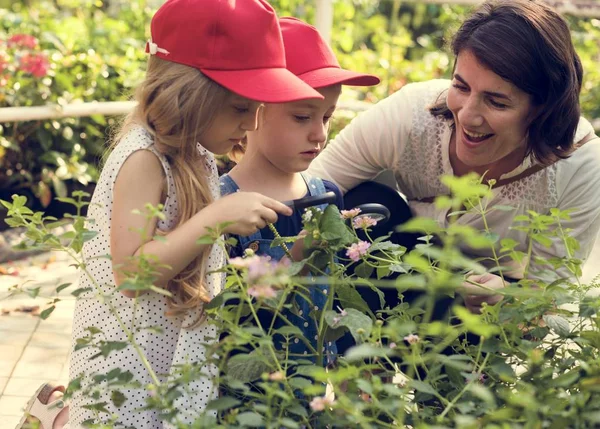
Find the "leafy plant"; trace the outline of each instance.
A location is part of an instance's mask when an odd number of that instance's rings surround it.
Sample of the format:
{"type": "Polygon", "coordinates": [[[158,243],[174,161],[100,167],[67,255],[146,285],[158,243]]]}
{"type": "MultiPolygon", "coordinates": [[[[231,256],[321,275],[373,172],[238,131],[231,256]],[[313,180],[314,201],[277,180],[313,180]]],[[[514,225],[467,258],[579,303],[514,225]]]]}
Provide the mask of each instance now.
{"type": "MultiPolygon", "coordinates": [[[[304,216],[306,258],[300,262],[274,262],[249,252],[245,257],[229,260],[226,289],[205,307],[209,319],[228,335],[208,345],[207,360],[181,365],[164,383],[154,374],[149,385],[138,381],[136,375],[116,368],[105,374],[87,373],[72,381],[68,391],[81,390],[108,427],[119,427],[100,399],[99,392],[109,392],[115,408],[128,400],[124,390],[133,386],[151,390],[148,408],[159,410],[164,419],[179,427],[403,427],[557,427],[596,428],[599,414],[598,395],[600,332],[597,315],[600,301],[588,293],[598,282],[585,285],[579,282],[581,262],[573,257],[577,244],[560,225],[570,214],[554,210],[547,214],[530,213],[518,219],[515,227],[528,232],[530,242],[547,243],[549,236],[562,238],[568,253],[548,262],[549,267],[566,269],[576,281],[558,280],[548,284],[523,279],[497,292],[505,296],[501,304],[483,307],[482,314],[471,314],[457,298],[451,306],[448,319],[435,318],[433,309],[440,299],[458,297],[468,273],[496,271],[507,259],[530,257],[531,245],[518,252],[515,243],[495,237],[488,231],[477,231],[452,221],[446,229],[428,219],[413,219],[401,228],[422,235],[421,243],[410,251],[383,238],[368,239],[374,220],[362,218],[355,209],[341,213],[331,205],[324,212],[311,207],[304,216]],[[318,327],[317,347],[293,324],[262,326],[257,313],[266,310],[280,316],[283,308],[295,312],[293,295],[305,293],[314,281],[331,286],[326,306],[303,317],[318,327]],[[202,366],[211,364],[220,369],[212,382],[220,387],[221,396],[209,404],[208,409],[176,409],[176,400],[190,381],[203,377],[202,366]],[[372,314],[357,291],[358,286],[395,289],[401,298],[399,306],[372,314]],[[328,368],[323,367],[329,358],[322,347],[325,341],[334,341],[347,331],[357,343],[328,368]],[[493,247],[496,267],[486,268],[460,251],[459,242],[482,248],[493,247]],[[296,342],[306,343],[306,355],[290,355],[289,345],[296,342]],[[404,300],[410,290],[421,292],[418,300],[404,300]],[[309,269],[314,279],[299,274],[309,269]],[[391,273],[401,273],[396,279],[387,278],[391,273]]],[[[74,216],[74,232],[58,238],[51,233],[56,220],[28,210],[22,197],[14,197],[12,202],[1,202],[8,209],[10,225],[26,228],[28,244],[68,252],[85,274],[86,262],[79,253],[84,242],[91,238],[81,216],[74,216]]],[[[449,210],[453,219],[469,210],[485,218],[493,211],[509,209],[487,205],[491,189],[472,176],[443,178],[452,196],[438,198],[436,204],[449,210]]],[[[129,333],[125,343],[106,338],[98,327],[89,326],[87,335],[77,340],[77,347],[94,348],[99,359],[136,341],[129,333]]],[[[126,287],[150,293],[167,293],[152,286],[152,256],[143,254],[138,261],[141,271],[126,287]]],[[[227,243],[217,228],[199,240],[223,247],[227,243]]],[[[86,203],[84,194],[78,193],[70,201],[79,211],[86,203]]],[[[147,207],[144,217],[161,216],[161,207],[147,207]]],[[[13,287],[12,293],[33,293],[35,286],[13,287]]],[[[468,293],[490,293],[483,285],[474,284],[468,293]]],[[[143,326],[143,317],[136,317],[132,326],[143,326]]],[[[49,296],[50,306],[59,298],[49,296]]]]}

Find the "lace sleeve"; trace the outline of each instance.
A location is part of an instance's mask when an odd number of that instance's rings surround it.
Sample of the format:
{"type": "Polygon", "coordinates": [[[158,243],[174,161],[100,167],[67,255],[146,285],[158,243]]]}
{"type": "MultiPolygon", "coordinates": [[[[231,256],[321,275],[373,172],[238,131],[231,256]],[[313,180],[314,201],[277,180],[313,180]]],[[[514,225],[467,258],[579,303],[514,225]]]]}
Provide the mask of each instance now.
{"type": "MultiPolygon", "coordinates": [[[[571,209],[570,220],[561,220],[561,228],[577,241],[579,247],[572,256],[585,261],[590,254],[600,230],[600,171],[598,167],[600,163],[600,139],[595,139],[576,151],[569,159],[559,161],[556,178],[559,191],[558,207],[562,210],[571,209]]],[[[548,279],[552,269],[541,261],[556,257],[568,257],[567,250],[563,240],[559,237],[551,237],[552,243],[548,248],[537,242],[533,244],[533,258],[530,269],[530,278],[548,279]]],[[[564,267],[554,273],[553,277],[569,278],[573,275],[564,267]]]]}

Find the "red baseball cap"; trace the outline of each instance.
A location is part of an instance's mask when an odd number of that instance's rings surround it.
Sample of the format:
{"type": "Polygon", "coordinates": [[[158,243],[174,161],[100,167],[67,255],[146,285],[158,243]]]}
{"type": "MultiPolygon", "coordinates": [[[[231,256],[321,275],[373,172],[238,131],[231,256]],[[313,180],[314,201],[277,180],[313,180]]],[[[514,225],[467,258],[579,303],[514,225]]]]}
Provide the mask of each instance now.
{"type": "Polygon", "coordinates": [[[151,38],[146,45],[146,51],[162,59],[193,67],[231,91],[249,99],[266,102],[284,102],[315,98],[323,99],[322,95],[296,77],[286,68],[285,53],[277,17],[272,7],[264,0],[168,0],[158,9],[151,22],[151,38]]]}
{"type": "Polygon", "coordinates": [[[291,17],[284,17],[279,20],[285,48],[287,68],[293,73],[314,88],[318,88],[338,84],[360,86],[369,86],[376,85],[380,82],[379,78],[373,75],[358,73],[341,68],[333,51],[321,36],[316,28],[298,19],[291,17]]]}

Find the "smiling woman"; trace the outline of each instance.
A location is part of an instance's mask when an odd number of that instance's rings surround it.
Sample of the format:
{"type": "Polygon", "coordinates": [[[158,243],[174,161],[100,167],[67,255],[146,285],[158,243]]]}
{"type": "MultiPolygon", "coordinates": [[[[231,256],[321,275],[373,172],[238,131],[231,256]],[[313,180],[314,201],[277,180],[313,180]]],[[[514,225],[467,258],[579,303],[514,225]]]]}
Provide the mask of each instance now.
{"type": "MultiPolygon", "coordinates": [[[[449,193],[440,180],[443,175],[462,176],[472,171],[498,181],[488,206],[512,206],[512,211],[495,210],[487,215],[487,226],[476,213],[465,213],[456,222],[482,230],[487,227],[501,238],[510,238],[519,244],[516,250],[525,251],[527,233],[510,228],[516,216],[533,211],[548,215],[552,208],[573,209],[570,219],[563,222],[580,246],[575,256],[585,260],[590,252],[600,227],[600,142],[589,122],[581,117],[578,99],[582,81],[582,67],[573,45],[567,24],[561,16],[543,2],[520,0],[493,0],[482,4],[462,25],[451,44],[456,58],[452,80],[437,80],[408,85],[358,117],[332,141],[310,167],[309,173],[334,182],[342,191],[357,195],[366,184],[384,170],[392,170],[399,188],[406,197],[412,214],[436,219],[443,227],[448,225],[448,211],[433,204],[433,197],[449,193]]],[[[539,261],[568,255],[563,242],[556,237],[548,247],[534,242],[531,261],[524,261],[523,267],[506,262],[505,275],[514,278],[548,279],[555,276],[568,277],[568,273],[555,270],[539,261]]],[[[492,259],[493,249],[477,250],[464,247],[464,251],[474,257],[492,259]]],[[[503,287],[499,276],[489,275],[485,281],[490,287],[503,287]]],[[[498,298],[490,297],[467,306],[476,312],[483,301],[495,302],[498,298]]],[[[364,202],[376,202],[377,196],[371,193],[364,202]]]]}

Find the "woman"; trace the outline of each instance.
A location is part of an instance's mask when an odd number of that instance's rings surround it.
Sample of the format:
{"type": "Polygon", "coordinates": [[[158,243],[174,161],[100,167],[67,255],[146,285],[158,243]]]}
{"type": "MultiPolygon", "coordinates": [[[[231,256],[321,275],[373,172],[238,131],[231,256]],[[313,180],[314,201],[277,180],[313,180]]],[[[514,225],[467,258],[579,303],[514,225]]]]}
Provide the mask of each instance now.
{"type": "MultiPolygon", "coordinates": [[[[514,207],[512,211],[494,211],[485,217],[489,227],[502,238],[511,238],[520,243],[516,250],[526,251],[526,233],[510,229],[515,216],[532,211],[549,214],[550,208],[573,209],[570,220],[561,223],[581,245],[575,256],[584,260],[589,255],[600,226],[600,143],[589,122],[580,117],[579,95],[582,82],[582,67],[572,43],[567,23],[557,12],[542,3],[526,0],[492,0],[483,4],[463,23],[452,43],[455,60],[452,81],[438,80],[408,85],[357,117],[324,151],[311,165],[308,173],[334,182],[345,192],[389,169],[393,171],[400,191],[405,194],[413,215],[434,218],[442,225],[448,224],[447,211],[436,208],[430,199],[449,192],[439,179],[444,175],[462,175],[475,171],[486,178],[509,182],[495,188],[489,206],[506,205],[514,207]]],[[[550,275],[569,276],[564,270],[553,271],[538,260],[568,255],[560,238],[551,238],[550,248],[534,242],[527,278],[547,280],[550,275]]],[[[483,302],[496,303],[501,297],[466,296],[466,305],[472,311],[478,311],[483,302]]],[[[483,219],[469,212],[458,219],[459,223],[483,230],[483,219]]],[[[503,280],[493,274],[476,279],[495,289],[503,287],[503,280]]],[[[512,265],[506,275],[513,278],[523,278],[524,266],[512,265]]],[[[491,249],[478,250],[464,249],[474,257],[492,256],[491,249]]]]}

